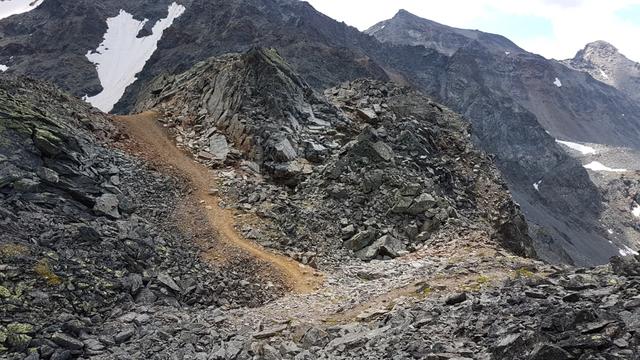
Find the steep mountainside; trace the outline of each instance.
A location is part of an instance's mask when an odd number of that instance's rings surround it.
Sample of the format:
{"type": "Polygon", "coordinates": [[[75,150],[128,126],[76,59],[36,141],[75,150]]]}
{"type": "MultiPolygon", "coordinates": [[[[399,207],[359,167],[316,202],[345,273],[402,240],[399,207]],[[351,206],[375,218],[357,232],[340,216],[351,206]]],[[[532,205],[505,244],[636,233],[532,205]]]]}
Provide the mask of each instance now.
{"type": "Polygon", "coordinates": [[[558,138],[587,142],[640,147],[640,106],[622,93],[597,81],[582,72],[568,69],[559,63],[522,50],[502,36],[473,31],[450,28],[416,16],[403,10],[391,19],[375,25],[366,31],[381,41],[402,44],[420,45],[438,50],[445,34],[457,37],[443,53],[450,56],[450,63],[456,64],[473,56],[478,67],[477,75],[488,88],[512,98],[535,115],[542,126],[558,138]]]}
{"type": "MultiPolygon", "coordinates": [[[[553,136],[563,140],[578,140],[636,147],[640,122],[637,118],[638,105],[619,91],[595,80],[585,73],[567,69],[564,65],[521,50],[499,36],[449,28],[401,11],[394,18],[376,25],[367,31],[383,42],[418,45],[437,49],[443,32],[448,31],[458,39],[443,55],[451,53],[443,62],[436,87],[430,77],[421,87],[470,119],[482,148],[496,155],[496,160],[509,182],[515,198],[522,206],[529,221],[542,226],[532,234],[540,245],[551,240],[551,247],[558,246],[567,250],[571,258],[579,263],[600,262],[617,250],[606,242],[612,240],[598,223],[603,210],[600,192],[592,183],[580,163],[553,144],[553,138],[543,132],[543,128],[553,136]]],[[[402,70],[422,74],[432,73],[433,69],[422,71],[417,67],[402,70]]],[[[413,77],[415,83],[423,83],[425,75],[413,77]]],[[[539,253],[548,258],[543,250],[539,248],[539,253]]]]}
{"type": "Polygon", "coordinates": [[[508,39],[502,36],[479,31],[454,28],[426,19],[420,18],[404,10],[400,10],[392,19],[380,22],[365,31],[367,33],[373,35],[379,40],[386,43],[402,44],[416,46],[422,46],[434,49],[443,54],[451,56],[460,49],[476,41],[480,42],[494,53],[523,53],[524,51],[508,39]]]}
{"type": "Polygon", "coordinates": [[[610,85],[618,89],[636,101],[640,101],[640,64],[629,59],[622,54],[612,45],[604,41],[598,41],[587,44],[584,49],[580,50],[573,59],[564,60],[563,63],[571,68],[589,73],[594,78],[602,82],[610,85]]]}

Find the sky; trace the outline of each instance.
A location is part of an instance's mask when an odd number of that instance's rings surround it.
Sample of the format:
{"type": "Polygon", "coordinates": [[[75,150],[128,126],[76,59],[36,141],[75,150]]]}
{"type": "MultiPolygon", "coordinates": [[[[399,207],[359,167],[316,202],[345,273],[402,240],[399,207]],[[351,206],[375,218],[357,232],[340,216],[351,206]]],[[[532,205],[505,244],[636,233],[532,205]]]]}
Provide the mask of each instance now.
{"type": "Polygon", "coordinates": [[[598,40],[605,40],[617,47],[624,55],[640,63],[640,0],[445,0],[306,0],[318,10],[335,19],[364,30],[378,22],[392,17],[400,9],[404,9],[418,16],[459,28],[476,29],[506,36],[524,49],[544,56],[548,58],[563,59],[572,58],[576,52],[590,42],[598,40]]]}

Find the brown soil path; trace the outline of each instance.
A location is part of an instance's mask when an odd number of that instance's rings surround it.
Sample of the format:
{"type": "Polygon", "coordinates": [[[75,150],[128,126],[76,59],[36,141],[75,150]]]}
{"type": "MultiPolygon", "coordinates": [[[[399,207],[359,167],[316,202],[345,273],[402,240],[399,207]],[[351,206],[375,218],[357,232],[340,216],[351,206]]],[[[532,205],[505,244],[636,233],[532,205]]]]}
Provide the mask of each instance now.
{"type": "Polygon", "coordinates": [[[189,180],[194,188],[194,197],[199,200],[201,211],[205,212],[209,223],[218,235],[217,243],[223,249],[215,249],[222,257],[226,253],[239,251],[258,260],[269,264],[268,269],[274,273],[269,274],[281,280],[297,293],[308,293],[317,289],[322,283],[322,276],[313,269],[284,256],[269,251],[260,245],[243,238],[236,230],[233,210],[219,208],[219,197],[210,194],[210,190],[216,183],[216,178],[206,167],[194,160],[184,152],[176,147],[165,131],[156,120],[157,116],[154,112],[146,112],[137,115],[121,116],[114,118],[119,122],[130,137],[142,145],[149,156],[178,171],[184,178],[189,180]]]}

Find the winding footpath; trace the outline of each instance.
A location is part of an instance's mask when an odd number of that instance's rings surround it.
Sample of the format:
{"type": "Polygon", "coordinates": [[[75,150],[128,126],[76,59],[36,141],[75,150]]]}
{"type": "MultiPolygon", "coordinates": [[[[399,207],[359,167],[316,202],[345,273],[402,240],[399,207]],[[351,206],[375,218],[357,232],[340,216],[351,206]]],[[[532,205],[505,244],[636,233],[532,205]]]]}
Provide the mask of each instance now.
{"type": "Polygon", "coordinates": [[[193,159],[186,153],[178,148],[158,122],[156,112],[146,112],[141,114],[126,116],[119,116],[114,119],[122,125],[128,136],[144,149],[146,156],[152,158],[177,171],[180,176],[189,181],[194,190],[192,195],[198,200],[200,210],[206,214],[209,224],[218,235],[215,243],[218,248],[214,248],[217,254],[223,255],[238,251],[268,265],[267,270],[273,272],[267,276],[281,280],[292,292],[300,294],[309,293],[317,289],[322,285],[323,277],[312,268],[301,264],[288,257],[269,251],[262,246],[246,239],[238,233],[235,227],[234,214],[232,210],[222,208],[218,205],[220,200],[216,195],[211,193],[210,189],[216,184],[217,179],[206,167],[193,159]]]}

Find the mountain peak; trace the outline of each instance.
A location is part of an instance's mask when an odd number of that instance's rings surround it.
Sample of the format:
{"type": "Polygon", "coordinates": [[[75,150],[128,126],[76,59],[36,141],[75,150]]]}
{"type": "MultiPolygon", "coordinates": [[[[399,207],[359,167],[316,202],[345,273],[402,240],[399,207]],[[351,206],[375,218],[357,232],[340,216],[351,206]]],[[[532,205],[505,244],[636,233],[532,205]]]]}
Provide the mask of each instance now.
{"type": "Polygon", "coordinates": [[[585,46],[584,50],[599,50],[608,52],[613,53],[617,53],[618,49],[610,43],[606,41],[602,40],[599,40],[589,43],[585,46]]]}
{"type": "Polygon", "coordinates": [[[393,19],[406,18],[417,18],[418,16],[404,9],[400,9],[394,16],[393,19]]]}

